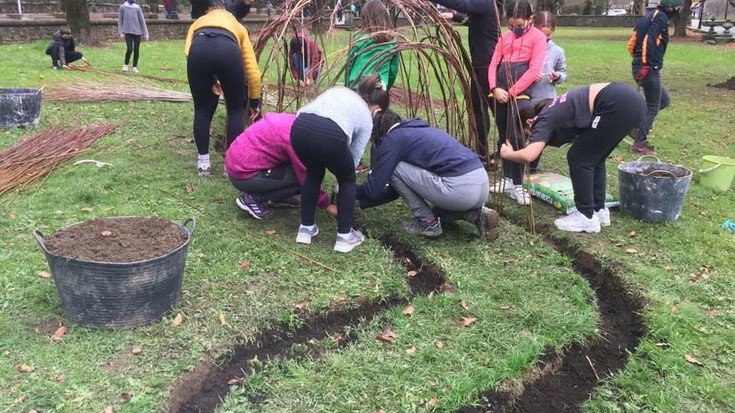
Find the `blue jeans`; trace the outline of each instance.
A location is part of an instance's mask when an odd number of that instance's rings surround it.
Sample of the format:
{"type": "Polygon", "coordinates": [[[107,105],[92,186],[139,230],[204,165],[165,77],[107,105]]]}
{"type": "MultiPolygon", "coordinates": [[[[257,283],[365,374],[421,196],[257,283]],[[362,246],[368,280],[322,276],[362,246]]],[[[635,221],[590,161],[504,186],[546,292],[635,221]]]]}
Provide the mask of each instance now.
{"type": "MultiPolygon", "coordinates": [[[[659,111],[664,109],[670,105],[670,96],[662,84],[660,78],[660,71],[651,69],[643,79],[637,82],[643,90],[647,106],[645,115],[640,124],[638,133],[635,139],[635,143],[646,143],[647,136],[659,111]]],[[[635,79],[635,72],[641,68],[633,67],[633,73],[635,79]]]]}

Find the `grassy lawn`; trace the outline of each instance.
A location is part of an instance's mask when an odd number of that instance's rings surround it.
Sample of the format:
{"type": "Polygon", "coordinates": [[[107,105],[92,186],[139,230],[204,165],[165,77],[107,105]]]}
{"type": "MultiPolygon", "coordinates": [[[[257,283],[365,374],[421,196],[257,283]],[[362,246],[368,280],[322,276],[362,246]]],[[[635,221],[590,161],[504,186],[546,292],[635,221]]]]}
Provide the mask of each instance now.
{"type": "MultiPolygon", "coordinates": [[[[217,412],[392,412],[453,411],[476,402],[481,393],[522,379],[548,347],[559,348],[597,336],[598,314],[592,289],[571,267],[570,260],[524,229],[526,211],[505,201],[499,241],[487,244],[477,240],[470,225],[451,225],[439,240],[420,239],[400,233],[398,223],[411,217],[403,203],[357,212],[357,223],[368,235],[367,241],[350,255],[331,252],[336,226],[322,210],[316,214],[322,232],[310,247],[294,243],[299,211],[279,208],[273,221],[255,221],[241,212],[233,202],[238,193],[221,173],[222,158],[213,154],[213,175],[207,179],[195,175],[196,149],[191,138],[192,103],[133,102],[103,103],[44,102],[38,128],[0,130],[0,150],[52,126],[79,126],[122,121],[121,127],[79,157],[112,163],[112,167],[66,164],[26,191],[5,193],[0,199],[0,412],[99,412],[111,405],[115,412],[153,412],[163,409],[178,380],[203,362],[228,358],[234,345],[251,343],[258,332],[275,327],[300,327],[302,312],[320,314],[336,306],[355,308],[365,302],[402,296],[407,302],[349,327],[353,340],[342,346],[332,337],[290,349],[288,358],[249,361],[217,412]],[[159,216],[179,222],[194,216],[198,224],[188,254],[182,296],[173,313],[159,322],[126,330],[99,330],[66,323],[53,280],[38,276],[49,268],[31,233],[38,229],[46,235],[65,226],[97,216],[159,216]],[[445,293],[409,297],[407,270],[377,238],[390,233],[441,269],[451,286],[445,293]],[[374,338],[388,328],[397,336],[392,344],[374,338]],[[70,328],[60,341],[51,338],[60,323],[70,328]]],[[[646,297],[646,335],[624,369],[605,379],[582,409],[586,412],[730,412],[735,402],[735,235],[719,228],[723,221],[735,218],[733,190],[718,194],[693,182],[679,221],[648,224],[613,211],[613,226],[596,235],[571,235],[549,230],[609,262],[617,262],[630,291],[646,297]],[[685,355],[700,361],[702,366],[687,362],[685,355]]],[[[652,139],[661,159],[697,171],[705,154],[735,157],[735,91],[710,87],[734,77],[735,48],[674,41],[669,45],[662,77],[674,103],[658,117],[652,139]]],[[[565,49],[570,78],[560,91],[594,82],[617,81],[632,83],[626,47],[628,29],[572,29],[559,27],[554,40],[565,49]]],[[[47,42],[1,46],[0,87],[38,87],[82,80],[117,83],[125,47],[119,42],[98,49],[80,48],[95,66],[114,74],[53,71],[44,51],[47,42]]],[[[140,72],[182,81],[160,86],[187,92],[183,41],[142,43],[140,72]]],[[[609,192],[617,194],[617,163],[637,159],[623,142],[608,162],[609,192]]],[[[541,168],[566,173],[565,151],[551,148],[545,154],[541,168]]],[[[538,227],[547,228],[557,213],[537,201],[533,207],[538,227]]],[[[223,134],[224,109],[216,113],[212,136],[223,134]]]]}

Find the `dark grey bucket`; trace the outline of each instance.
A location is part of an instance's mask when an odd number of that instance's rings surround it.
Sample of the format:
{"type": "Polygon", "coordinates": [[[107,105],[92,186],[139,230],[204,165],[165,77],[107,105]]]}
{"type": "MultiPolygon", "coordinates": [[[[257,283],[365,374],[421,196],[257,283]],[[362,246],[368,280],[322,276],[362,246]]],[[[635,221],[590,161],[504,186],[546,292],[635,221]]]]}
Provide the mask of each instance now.
{"type": "Polygon", "coordinates": [[[128,263],[95,262],[69,258],[49,252],[44,243],[44,236],[38,231],[34,231],[34,235],[39,245],[43,250],[51,270],[64,313],[73,322],[96,328],[127,328],[157,320],[171,311],[179,299],[187,251],[196,225],[194,218],[189,218],[182,223],[177,223],[181,231],[187,234],[187,239],[184,244],[166,255],[143,261],[128,263]],[[191,230],[186,227],[189,223],[193,224],[191,230]]]}
{"type": "Polygon", "coordinates": [[[658,158],[651,156],[656,162],[643,162],[642,159],[648,156],[643,156],[636,161],[624,163],[618,166],[620,208],[623,213],[645,221],[672,221],[678,219],[681,213],[685,197],[690,187],[692,176],[692,171],[681,166],[662,163],[658,158]]]}
{"type": "Polygon", "coordinates": [[[33,126],[38,124],[40,117],[41,105],[43,94],[42,89],[0,88],[0,128],[22,127],[33,126]]]}

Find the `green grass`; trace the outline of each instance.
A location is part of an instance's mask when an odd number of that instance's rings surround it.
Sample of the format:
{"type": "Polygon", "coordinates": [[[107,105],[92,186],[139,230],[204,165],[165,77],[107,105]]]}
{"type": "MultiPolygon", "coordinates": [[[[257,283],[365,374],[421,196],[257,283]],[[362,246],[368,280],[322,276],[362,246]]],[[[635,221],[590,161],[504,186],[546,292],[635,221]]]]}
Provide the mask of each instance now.
{"type": "MultiPolygon", "coordinates": [[[[352,306],[361,300],[407,294],[406,271],[373,237],[352,254],[338,255],[330,251],[336,226],[322,211],[316,216],[323,232],[310,247],[293,243],[299,212],[279,209],[274,220],[259,223],[243,215],[232,202],[238,192],[220,174],[222,159],[214,155],[214,175],[207,180],[194,175],[195,148],[191,140],[192,104],[148,102],[95,104],[44,103],[38,128],[0,130],[0,150],[49,126],[124,121],[118,130],[81,157],[113,163],[113,168],[66,164],[27,191],[0,196],[0,355],[0,412],[58,412],[101,411],[110,404],[118,412],[147,412],[161,409],[176,380],[207,358],[224,355],[235,342],[246,342],[257,332],[274,325],[294,323],[295,303],[309,301],[308,311],[316,313],[339,302],[352,306]],[[37,275],[49,269],[31,234],[34,229],[49,234],[58,228],[96,216],[155,215],[179,221],[194,215],[198,223],[188,255],[182,297],[173,314],[149,325],[121,331],[95,330],[73,325],[60,342],[50,339],[58,322],[66,323],[53,282],[37,275]],[[334,273],[302,259],[298,253],[338,270],[334,273]],[[181,326],[171,324],[176,313],[184,317],[181,326]],[[33,368],[29,373],[18,372],[21,363],[33,368]],[[134,396],[128,402],[120,395],[126,391],[134,396]],[[228,324],[219,325],[220,313],[228,324]]],[[[559,347],[595,334],[597,318],[589,286],[569,268],[571,262],[522,229],[503,219],[500,240],[489,245],[476,241],[470,225],[450,226],[440,240],[430,241],[397,234],[445,271],[454,288],[445,294],[413,299],[414,314],[405,317],[401,307],[354,327],[358,340],[340,349],[324,340],[324,357],[267,363],[230,392],[219,412],[256,412],[245,397],[259,391],[267,394],[263,412],[453,411],[476,400],[477,394],[508,380],[519,380],[546,346],[559,347]],[[392,346],[374,339],[386,327],[399,337],[392,346]],[[476,324],[462,328],[461,317],[477,317],[476,324]],[[436,407],[426,404],[437,396],[436,407]]],[[[735,257],[735,236],[718,228],[735,210],[733,192],[715,193],[694,182],[679,221],[647,224],[614,212],[612,227],[593,237],[554,233],[569,238],[605,259],[621,262],[631,289],[650,300],[644,316],[650,332],[624,369],[598,388],[584,410],[588,412],[728,412],[735,403],[735,282],[731,276],[735,257]],[[694,284],[689,279],[707,265],[710,279],[694,284]],[[688,364],[683,355],[695,356],[704,366],[688,364]]],[[[702,154],[732,156],[735,92],[706,86],[726,81],[732,74],[733,49],[672,41],[662,76],[674,103],[659,115],[652,138],[661,158],[697,171],[702,154]]],[[[570,79],[562,90],[597,81],[632,82],[625,45],[628,29],[557,29],[556,42],[566,50],[570,79]]],[[[53,71],[40,43],[0,46],[5,63],[0,69],[0,87],[37,87],[75,80],[114,81],[118,75],[53,71]]],[[[181,84],[161,86],[187,91],[182,41],[142,43],[140,69],[146,74],[181,79],[181,84]]],[[[358,221],[367,223],[370,234],[399,231],[398,222],[411,216],[403,204],[358,212],[358,221]]],[[[123,46],[119,42],[100,49],[81,48],[97,68],[116,72],[122,64],[123,46]]],[[[547,150],[541,167],[567,173],[564,150],[547,150]]],[[[549,224],[556,213],[538,202],[534,206],[538,223],[549,224]]],[[[616,160],[609,161],[609,191],[617,193],[616,160]]],[[[621,162],[635,159],[623,142],[613,155],[621,162]]],[[[215,115],[214,135],[223,133],[223,109],[215,115]]],[[[506,203],[507,215],[521,220],[525,212],[506,203]]]]}

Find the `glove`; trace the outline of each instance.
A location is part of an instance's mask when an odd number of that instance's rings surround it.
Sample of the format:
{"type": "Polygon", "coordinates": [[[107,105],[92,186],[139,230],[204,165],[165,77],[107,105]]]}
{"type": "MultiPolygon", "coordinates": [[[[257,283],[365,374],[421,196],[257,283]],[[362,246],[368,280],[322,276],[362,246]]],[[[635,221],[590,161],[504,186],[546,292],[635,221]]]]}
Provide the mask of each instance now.
{"type": "Polygon", "coordinates": [[[646,76],[650,69],[648,66],[644,66],[639,69],[639,70],[635,72],[635,79],[641,81],[639,80],[643,80],[646,76]]]}

